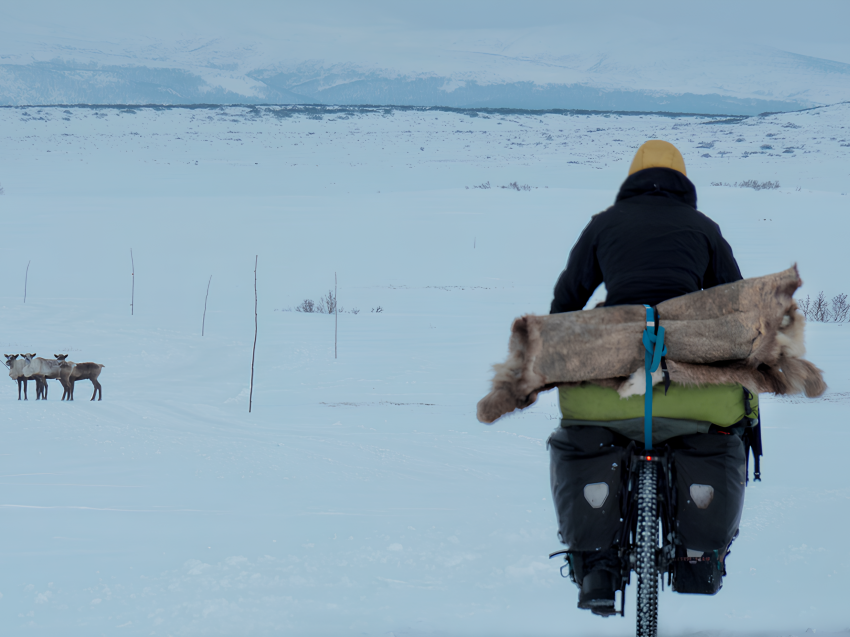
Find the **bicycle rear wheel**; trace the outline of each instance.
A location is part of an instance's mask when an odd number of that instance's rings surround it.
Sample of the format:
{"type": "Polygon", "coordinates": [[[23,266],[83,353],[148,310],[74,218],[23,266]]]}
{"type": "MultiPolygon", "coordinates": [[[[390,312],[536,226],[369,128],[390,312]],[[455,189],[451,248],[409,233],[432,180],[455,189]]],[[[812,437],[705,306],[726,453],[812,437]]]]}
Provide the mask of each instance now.
{"type": "Polygon", "coordinates": [[[635,544],[637,560],[635,567],[637,575],[637,637],[657,637],[658,598],[658,576],[657,559],[658,537],[657,474],[656,463],[649,461],[641,461],[638,478],[637,507],[638,511],[635,544]]]}

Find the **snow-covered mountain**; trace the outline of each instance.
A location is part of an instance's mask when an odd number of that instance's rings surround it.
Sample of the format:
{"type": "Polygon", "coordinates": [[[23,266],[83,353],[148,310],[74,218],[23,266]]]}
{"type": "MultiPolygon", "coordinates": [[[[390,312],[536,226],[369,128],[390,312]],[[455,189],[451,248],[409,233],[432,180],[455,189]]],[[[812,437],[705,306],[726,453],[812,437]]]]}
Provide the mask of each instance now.
{"type": "Polygon", "coordinates": [[[794,53],[760,43],[742,43],[741,39],[694,38],[686,34],[648,41],[644,31],[613,30],[605,35],[556,26],[512,30],[484,29],[397,31],[387,28],[345,29],[298,25],[273,34],[227,35],[190,33],[164,37],[132,35],[105,38],[100,32],[87,36],[74,36],[11,19],[0,26],[0,105],[62,104],[313,103],[338,104],[381,104],[464,107],[499,107],[533,109],[572,108],[603,110],[755,114],[767,111],[784,111],[850,100],[850,64],[794,53]]]}

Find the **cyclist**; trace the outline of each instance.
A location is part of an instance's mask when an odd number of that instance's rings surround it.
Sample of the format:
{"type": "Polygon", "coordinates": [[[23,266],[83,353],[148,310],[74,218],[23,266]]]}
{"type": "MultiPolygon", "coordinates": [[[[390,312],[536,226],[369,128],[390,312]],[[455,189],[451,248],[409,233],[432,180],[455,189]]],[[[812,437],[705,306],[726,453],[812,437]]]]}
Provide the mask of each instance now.
{"type": "MultiPolygon", "coordinates": [[[[655,305],[670,298],[742,279],[739,267],[717,224],[697,210],[696,188],[688,178],[683,157],[676,147],[666,141],[650,140],[639,148],[613,206],[591,218],[569,255],[568,262],[555,287],[550,313],[581,311],[599,285],[604,283],[607,291],[605,306],[632,304],[655,305]]],[[[571,574],[580,589],[578,606],[600,615],[614,615],[615,590],[621,589],[624,567],[619,549],[623,531],[621,488],[626,473],[622,468],[631,444],[643,448],[643,395],[622,401],[614,390],[583,383],[580,387],[560,388],[562,423],[549,439],[552,491],[559,522],[559,538],[567,547],[571,574]]],[[[683,387],[673,383],[668,391],[657,385],[653,395],[655,417],[653,442],[667,444],[673,451],[675,472],[676,559],[674,569],[674,589],[680,592],[713,593],[719,589],[726,554],[740,522],[747,460],[740,432],[750,411],[742,386],[683,387]]]]}

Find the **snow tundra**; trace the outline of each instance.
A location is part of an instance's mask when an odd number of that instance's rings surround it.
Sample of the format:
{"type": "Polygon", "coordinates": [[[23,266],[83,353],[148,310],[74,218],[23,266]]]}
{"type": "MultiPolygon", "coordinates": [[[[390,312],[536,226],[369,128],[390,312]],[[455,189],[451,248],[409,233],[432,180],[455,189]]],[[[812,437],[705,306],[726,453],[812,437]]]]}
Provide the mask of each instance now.
{"type": "MultiPolygon", "coordinates": [[[[354,107],[0,107],[0,207],[6,246],[0,255],[0,314],[4,351],[50,351],[105,362],[110,372],[108,401],[18,401],[9,381],[2,394],[3,530],[0,625],[15,635],[171,634],[252,635],[628,635],[635,599],[629,598],[624,620],[584,617],[575,607],[575,588],[546,556],[559,547],[550,497],[546,440],[560,418],[554,393],[541,394],[536,405],[487,428],[476,421],[475,402],[487,392],[491,363],[506,356],[506,326],[523,313],[546,314],[555,280],[588,216],[610,206],[636,148],[647,139],[667,139],[682,151],[703,212],[720,224],[746,278],[782,271],[797,261],[805,283],[796,300],[847,294],[849,103],[798,112],[751,117],[354,107]],[[337,273],[339,305],[364,311],[339,313],[335,359],[333,315],[287,311],[331,289],[337,273]],[[98,283],[68,260],[69,245],[80,255],[98,255],[98,283]],[[257,330],[252,413],[248,413],[255,320],[254,258],[257,258],[257,330]]],[[[844,478],[848,431],[850,325],[808,318],[806,354],[822,368],[829,388],[821,398],[761,396],[765,452],[761,483],[751,483],[723,590],[712,598],[660,594],[660,635],[835,635],[850,628],[845,602],[849,489],[844,478]]]]}

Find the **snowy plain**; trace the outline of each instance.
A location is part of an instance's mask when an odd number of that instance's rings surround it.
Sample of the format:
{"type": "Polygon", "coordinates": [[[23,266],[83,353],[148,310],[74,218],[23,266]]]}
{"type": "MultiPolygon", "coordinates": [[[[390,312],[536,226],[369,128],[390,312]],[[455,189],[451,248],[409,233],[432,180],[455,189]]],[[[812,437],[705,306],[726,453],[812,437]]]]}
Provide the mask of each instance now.
{"type": "MultiPolygon", "coordinates": [[[[72,360],[103,362],[103,402],[88,402],[88,382],[78,384],[75,403],[62,403],[55,383],[46,402],[18,401],[13,381],[0,392],[0,512],[0,624],[7,635],[633,635],[634,585],[623,618],[602,619],[576,609],[576,590],[546,555],[559,548],[549,492],[546,438],[558,423],[556,396],[545,393],[534,407],[486,427],[475,420],[475,404],[488,390],[491,364],[504,358],[511,319],[526,312],[545,313],[571,245],[592,214],[611,204],[635,150],[645,139],[664,138],[682,149],[703,211],[719,223],[747,277],[799,265],[806,295],[849,293],[847,236],[850,202],[850,104],[750,118],[343,108],[0,108],[0,224],[0,317],[2,353],[69,354],[72,360]],[[334,358],[334,317],[290,311],[332,288],[339,278],[339,356],[334,358]],[[254,324],[254,255],[258,256],[258,337],[252,414],[247,403],[254,324]],[[758,191],[733,185],[746,179],[780,182],[780,189],[758,191]],[[135,298],[131,313],[131,248],[135,263],[135,298]],[[203,338],[200,322],[212,274],[203,338]]],[[[723,590],[715,597],[660,595],[660,635],[836,635],[850,632],[847,604],[849,493],[845,475],[850,389],[848,324],[808,324],[808,357],[824,369],[830,388],[821,400],[764,397],[764,482],[749,485],[740,537],[734,545],[723,590]]]]}

